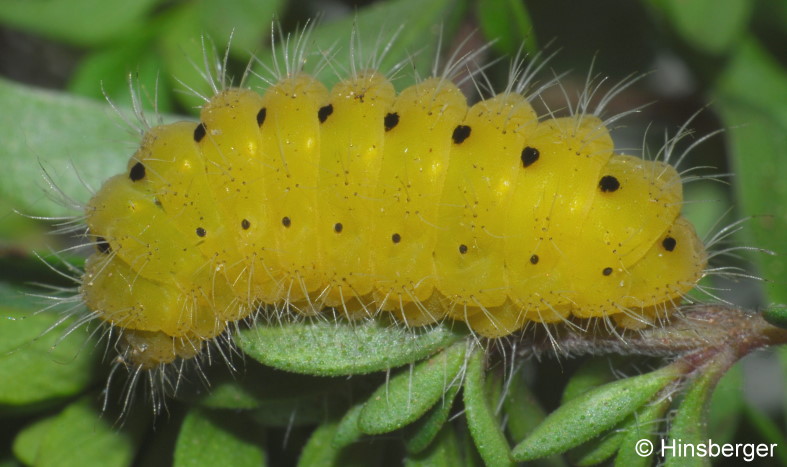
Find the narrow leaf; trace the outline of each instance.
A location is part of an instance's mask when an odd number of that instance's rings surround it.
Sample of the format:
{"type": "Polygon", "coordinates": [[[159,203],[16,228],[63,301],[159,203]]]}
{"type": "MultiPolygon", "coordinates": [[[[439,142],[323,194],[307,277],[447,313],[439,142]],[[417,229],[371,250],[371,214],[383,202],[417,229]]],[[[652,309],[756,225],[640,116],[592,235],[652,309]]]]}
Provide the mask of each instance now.
{"type": "MultiPolygon", "coordinates": [[[[726,368],[725,354],[721,354],[717,359],[706,367],[701,375],[691,382],[688,390],[678,408],[669,430],[669,439],[665,441],[665,447],[679,444],[690,444],[696,446],[707,442],[708,438],[707,421],[707,410],[711,395],[722,373],[726,368]]],[[[684,466],[689,467],[710,465],[709,457],[674,455],[677,450],[664,448],[666,452],[662,453],[666,459],[665,465],[669,467],[676,466],[684,466]]]]}
{"type": "Polygon", "coordinates": [[[561,404],[564,404],[570,400],[580,396],[585,393],[597,387],[615,380],[615,376],[612,370],[612,366],[606,357],[598,359],[591,359],[585,362],[571,377],[567,383],[563,393],[561,404]]]}
{"type": "Polygon", "coordinates": [[[337,430],[337,422],[330,422],[319,426],[313,433],[304,447],[298,462],[298,467],[334,466],[339,453],[340,447],[335,446],[332,442],[337,430]]]}
{"type": "Polygon", "coordinates": [[[542,424],[537,427],[531,435],[514,448],[513,455],[516,460],[523,461],[531,460],[562,452],[579,445],[606,430],[611,428],[649,400],[679,374],[678,368],[672,365],[654,372],[613,382],[590,391],[564,404],[546,418],[542,424]]]}
{"type": "Polygon", "coordinates": [[[615,467],[648,467],[652,465],[654,457],[657,457],[660,450],[659,438],[660,428],[664,415],[672,403],[668,397],[639,410],[625,428],[625,435],[615,460],[615,467]]]}
{"type": "Polygon", "coordinates": [[[500,428],[500,422],[489,403],[489,399],[485,391],[485,371],[484,352],[476,348],[470,357],[465,379],[464,395],[467,423],[477,449],[486,464],[490,466],[508,466],[513,465],[510,455],[510,448],[500,428]]]}
{"type": "Polygon", "coordinates": [[[427,448],[432,442],[446,423],[448,419],[452,406],[461,386],[460,384],[455,384],[448,389],[443,396],[442,400],[432,407],[428,413],[412,424],[406,438],[405,447],[409,453],[417,453],[427,448]]]}
{"type": "Polygon", "coordinates": [[[438,402],[452,385],[456,384],[462,365],[465,360],[466,345],[463,341],[447,349],[428,360],[420,363],[410,369],[406,368],[372,394],[360,414],[359,425],[362,431],[369,434],[378,434],[390,432],[408,425],[418,418],[438,402]]]}
{"type": "Polygon", "coordinates": [[[451,467],[464,465],[460,448],[453,428],[449,425],[445,425],[437,434],[433,443],[430,444],[429,448],[416,455],[411,455],[406,458],[404,465],[407,467],[451,467]]]}
{"type": "Polygon", "coordinates": [[[358,403],[348,410],[339,422],[332,440],[332,444],[337,448],[346,446],[351,444],[358,440],[363,434],[359,425],[359,421],[361,413],[364,407],[364,403],[358,403]]]}
{"type": "Polygon", "coordinates": [[[606,460],[614,455],[620,447],[626,435],[625,428],[626,422],[624,422],[621,427],[616,427],[597,438],[593,439],[571,451],[570,457],[575,465],[582,467],[596,465],[606,460]]]}
{"type": "Polygon", "coordinates": [[[721,444],[732,442],[738,428],[744,404],[743,393],[743,366],[737,363],[723,375],[712,394],[709,410],[710,430],[710,438],[721,444]]]}

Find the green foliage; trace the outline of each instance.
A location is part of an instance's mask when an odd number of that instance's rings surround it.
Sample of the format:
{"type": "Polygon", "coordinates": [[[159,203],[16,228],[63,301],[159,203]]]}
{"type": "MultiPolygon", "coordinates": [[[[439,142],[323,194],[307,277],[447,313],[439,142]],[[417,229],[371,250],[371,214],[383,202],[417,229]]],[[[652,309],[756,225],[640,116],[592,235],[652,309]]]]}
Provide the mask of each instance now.
{"type": "MultiPolygon", "coordinates": [[[[391,0],[331,13],[306,27],[305,19],[320,14],[280,1],[197,2],[56,0],[44,3],[4,0],[0,11],[2,25],[68,45],[79,57],[63,90],[47,91],[0,79],[0,157],[4,170],[0,172],[0,258],[4,267],[0,282],[0,416],[0,452],[13,450],[14,459],[0,455],[0,463],[20,462],[29,465],[125,465],[150,459],[162,465],[248,464],[365,465],[405,461],[406,465],[506,465],[531,459],[543,465],[565,465],[562,455],[581,466],[611,461],[620,466],[651,465],[652,457],[639,457],[633,447],[641,438],[656,443],[661,436],[699,441],[709,436],[704,429],[710,417],[710,437],[718,442],[735,442],[737,423],[746,423],[761,441],[786,445],[781,427],[741,398],[739,369],[721,378],[747,348],[734,355],[736,342],[697,350],[667,346],[665,353],[679,358],[673,363],[637,357],[585,359],[580,365],[544,357],[540,362],[512,357],[512,341],[481,346],[463,326],[445,324],[415,331],[380,320],[351,323],[329,319],[264,323],[238,333],[235,340],[245,357],[234,376],[209,368],[210,390],[186,380],[177,398],[169,401],[170,414],[154,421],[141,400],[115,425],[116,413],[98,406],[111,363],[103,359],[102,331],[80,326],[49,311],[35,313],[50,304],[28,295],[19,271],[29,268],[34,280],[51,284],[51,271],[31,256],[32,223],[19,221],[11,208],[39,217],[76,214],[43,196],[42,168],[64,195],[81,203],[104,179],[123,170],[139,136],[103,100],[102,89],[131,121],[129,75],[150,118],[155,100],[164,121],[174,119],[165,113],[192,113],[200,101],[193,93],[213,93],[194,67],[203,67],[203,52],[221,56],[230,34],[229,75],[237,84],[254,52],[253,72],[265,76],[272,65],[270,18],[281,18],[285,32],[311,27],[309,48],[333,57],[321,76],[329,86],[349,70],[349,32],[356,23],[361,47],[353,52],[367,58],[398,34],[380,67],[387,71],[401,65],[397,87],[430,73],[440,35],[445,45],[463,41],[466,29],[478,28],[472,47],[497,38],[493,49],[513,56],[524,39],[529,53],[554,38],[566,51],[551,62],[553,68],[584,70],[598,51],[597,70],[618,78],[637,71],[615,46],[627,45],[647,67],[664,57],[676,58],[691,76],[688,115],[708,101],[715,103],[695,122],[707,131],[723,126],[727,144],[694,151],[687,166],[712,165],[736,174],[731,193],[702,181],[685,187],[689,195],[735,199],[734,219],[753,216],[732,244],[749,244],[775,251],[778,255],[750,255],[761,274],[770,281],[766,302],[787,303],[787,269],[783,235],[787,228],[787,113],[787,72],[773,51],[785,38],[786,9],[775,2],[652,0],[574,4],[483,0],[391,0]],[[609,23],[620,9],[636,13],[624,23],[609,23]],[[648,33],[647,39],[626,34],[628,27],[648,33]],[[723,155],[726,148],[730,160],[706,159],[714,153],[723,155]],[[676,409],[668,425],[664,422],[669,409],[676,409]],[[578,54],[587,61],[567,64],[578,54]]],[[[704,226],[714,224],[724,208],[704,206],[691,216],[704,226]]],[[[773,305],[765,314],[770,323],[787,328],[787,309],[773,305]]],[[[627,94],[623,111],[655,98],[641,90],[627,94]]],[[[490,66],[490,81],[498,85],[507,79],[506,66],[490,66]]],[[[583,89],[584,80],[564,79],[566,94],[583,89]]],[[[653,125],[674,131],[687,115],[653,125]]],[[[517,348],[539,348],[540,341],[528,334],[517,348]]],[[[110,407],[120,398],[118,385],[109,384],[110,407]]],[[[668,465],[688,465],[683,458],[667,458],[668,465]]],[[[59,257],[49,255],[47,260],[64,268],[59,257]]],[[[68,296],[71,291],[54,290],[43,293],[68,296]]],[[[58,286],[74,286],[61,276],[58,286]]],[[[319,64],[319,54],[305,58],[319,64]]]]}
{"type": "Polygon", "coordinates": [[[181,467],[210,465],[257,466],[265,466],[265,453],[262,446],[264,431],[258,427],[252,426],[245,426],[227,412],[217,411],[209,411],[199,408],[194,408],[184,417],[175,448],[174,465],[181,467]]]}

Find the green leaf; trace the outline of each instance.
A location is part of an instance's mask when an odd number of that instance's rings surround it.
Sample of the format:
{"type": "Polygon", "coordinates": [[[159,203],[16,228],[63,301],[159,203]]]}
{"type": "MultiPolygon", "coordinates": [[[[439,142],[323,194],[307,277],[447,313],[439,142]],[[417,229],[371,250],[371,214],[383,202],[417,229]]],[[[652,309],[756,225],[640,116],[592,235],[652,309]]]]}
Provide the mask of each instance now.
{"type": "Polygon", "coordinates": [[[502,53],[513,56],[518,52],[523,44],[526,51],[533,54],[539,51],[535,38],[533,25],[524,3],[519,0],[478,0],[476,9],[481,29],[487,39],[496,41],[493,47],[502,53]]]}
{"type": "MultiPolygon", "coordinates": [[[[726,354],[721,355],[703,369],[703,373],[689,383],[689,387],[673,418],[669,431],[669,438],[666,443],[673,441],[684,444],[696,445],[708,442],[707,419],[707,408],[714,389],[727,365],[726,354]]],[[[710,465],[709,457],[679,456],[674,456],[674,451],[670,450],[664,453],[666,466],[703,466],[710,465]]]]}
{"type": "Polygon", "coordinates": [[[763,317],[766,321],[774,326],[779,327],[784,329],[787,328],[787,305],[772,305],[765,308],[761,311],[763,317]]]}
{"type": "Polygon", "coordinates": [[[709,416],[710,438],[720,444],[732,442],[739,425],[744,403],[742,387],[743,387],[743,366],[737,363],[723,375],[713,392],[710,404],[709,416]]]}
{"type": "Polygon", "coordinates": [[[542,424],[537,427],[532,434],[513,449],[513,457],[519,461],[532,460],[565,451],[570,448],[575,447],[611,428],[645,403],[680,374],[678,367],[671,365],[654,372],[624,379],[599,387],[586,393],[582,396],[568,401],[547,417],[542,424]]]}
{"type": "MultiPolygon", "coordinates": [[[[396,34],[396,38],[378,68],[383,72],[391,70],[395,65],[406,62],[408,70],[395,83],[399,89],[414,83],[412,70],[421,76],[430,75],[441,30],[434,25],[442,24],[443,37],[450,38],[458,24],[466,4],[466,0],[435,0],[427,2],[420,0],[394,0],[374,4],[362,9],[354,16],[316,26],[308,36],[307,50],[314,53],[307,55],[306,71],[312,73],[330,89],[342,76],[346,76],[351,69],[350,65],[353,60],[364,67],[373,58],[380,58],[379,53],[396,34]],[[357,28],[358,43],[350,47],[352,28],[357,28]],[[329,66],[324,66],[320,72],[315,73],[329,50],[329,66]]],[[[256,74],[266,77],[271,77],[267,69],[273,68],[273,55],[270,50],[259,55],[259,64],[255,69],[256,74]]],[[[283,58],[280,53],[277,58],[281,64],[283,58]]],[[[290,40],[295,42],[298,35],[290,40]]]]}
{"type": "Polygon", "coordinates": [[[160,56],[151,47],[151,37],[135,37],[127,40],[121,44],[94,52],[83,59],[69,81],[68,91],[74,94],[94,98],[99,100],[110,99],[113,104],[123,107],[132,108],[132,94],[129,88],[129,75],[132,76],[132,83],[135,89],[139,91],[142,98],[141,103],[150,116],[154,116],[153,111],[166,112],[172,110],[172,91],[170,86],[159,85],[162,75],[163,63],[160,56]]]}
{"type": "Polygon", "coordinates": [[[564,404],[570,400],[576,398],[597,387],[615,380],[615,376],[612,370],[612,366],[610,362],[607,358],[600,358],[587,360],[572,376],[567,383],[560,404],[564,404]]]}
{"type": "Polygon", "coordinates": [[[773,453],[773,458],[778,460],[778,464],[783,465],[787,465],[787,439],[784,435],[783,431],[773,422],[770,417],[749,404],[745,404],[743,412],[747,420],[756,431],[756,439],[761,442],[768,444],[773,453]]]}
{"type": "Polygon", "coordinates": [[[402,326],[394,326],[379,319],[361,322],[336,321],[325,319],[319,319],[309,322],[296,322],[267,325],[260,323],[253,329],[245,330],[236,336],[236,342],[245,353],[264,364],[287,371],[314,375],[337,376],[368,373],[386,370],[420,360],[449,345],[462,337],[460,333],[442,325],[425,328],[409,329],[402,326]]]}
{"type": "Polygon", "coordinates": [[[683,38],[694,47],[707,54],[721,54],[733,46],[745,32],[755,2],[748,0],[650,0],[667,15],[672,25],[683,38]]]}
{"type": "Polygon", "coordinates": [[[302,451],[298,463],[298,467],[316,467],[320,466],[331,467],[336,466],[341,447],[334,445],[333,440],[336,434],[338,426],[336,422],[329,422],[319,426],[312,434],[302,451]]]}
{"type": "Polygon", "coordinates": [[[582,467],[596,465],[608,459],[616,453],[620,447],[626,435],[622,428],[614,428],[571,451],[570,456],[572,460],[572,464],[582,467]]]}
{"type": "Polygon", "coordinates": [[[17,437],[14,450],[25,458],[34,457],[33,464],[40,467],[53,466],[67,467],[118,466],[131,465],[142,430],[151,420],[144,414],[137,414],[126,422],[122,430],[115,426],[93,404],[93,397],[88,397],[73,403],[59,414],[45,421],[39,421],[25,428],[17,437]],[[34,455],[31,450],[36,448],[30,437],[38,437],[38,445],[34,455]]]}
{"type": "Polygon", "coordinates": [[[12,27],[25,30],[68,43],[80,45],[95,45],[119,38],[133,31],[144,27],[144,17],[162,0],[52,0],[44,1],[4,0],[0,9],[0,21],[12,27]]]}
{"type": "Polygon", "coordinates": [[[56,400],[79,393],[92,382],[95,358],[92,351],[96,343],[90,336],[85,326],[81,326],[62,339],[73,320],[68,320],[55,328],[50,329],[60,317],[52,312],[35,314],[35,310],[46,305],[37,304],[29,297],[23,296],[20,291],[7,287],[0,287],[0,303],[5,303],[0,310],[0,315],[4,322],[0,329],[0,406],[18,407],[56,400]]]}
{"type": "Polygon", "coordinates": [[[252,415],[255,422],[268,427],[288,427],[314,425],[336,416],[348,409],[349,404],[346,400],[339,398],[339,394],[319,394],[311,396],[297,395],[292,397],[275,400],[262,401],[252,415]]]}
{"type": "Polygon", "coordinates": [[[260,404],[259,398],[255,392],[246,386],[233,381],[223,381],[218,383],[213,383],[210,392],[205,395],[199,403],[205,407],[219,409],[226,409],[245,410],[259,408],[260,404]]]}
{"type": "Polygon", "coordinates": [[[659,440],[660,427],[665,413],[669,408],[672,402],[669,398],[665,398],[638,410],[625,427],[625,435],[615,460],[615,467],[650,467],[653,463],[653,458],[658,454],[655,447],[659,440]],[[652,446],[654,450],[653,454],[647,454],[647,450],[652,446]]]}
{"type": "Polygon", "coordinates": [[[71,163],[78,168],[80,177],[95,188],[108,177],[124,170],[131,146],[118,143],[133,141],[120,119],[109,106],[92,100],[23,86],[0,79],[0,104],[4,110],[0,115],[0,140],[4,141],[0,159],[6,170],[0,171],[0,196],[9,200],[17,209],[26,214],[47,216],[80,215],[71,208],[57,204],[46,198],[46,191],[40,159],[45,161],[44,166],[58,188],[73,199],[84,201],[90,194],[76,175],[71,163]]]}
{"type": "Polygon", "coordinates": [[[263,438],[262,433],[252,425],[243,422],[242,418],[234,415],[230,416],[225,412],[207,410],[199,408],[193,408],[186,416],[182,424],[175,448],[174,459],[174,465],[178,467],[214,465],[259,466],[265,465],[265,453],[261,445],[263,438]]]}
{"type": "Polygon", "coordinates": [[[638,449],[647,449],[654,445],[659,433],[659,427],[663,419],[663,415],[669,407],[671,401],[668,397],[660,400],[646,405],[629,416],[621,423],[601,436],[593,439],[572,451],[571,456],[577,466],[589,466],[598,464],[608,459],[617,452],[616,465],[627,467],[641,466],[646,467],[652,465],[653,453],[642,455],[638,449]]]}
{"type": "Polygon", "coordinates": [[[438,432],[434,440],[426,450],[421,452],[417,455],[411,455],[406,458],[404,464],[407,467],[451,467],[464,465],[460,448],[454,431],[450,425],[444,425],[442,429],[438,432]]]}
{"type": "Polygon", "coordinates": [[[464,465],[468,467],[484,467],[484,461],[481,457],[467,423],[457,423],[454,427],[463,455],[464,461],[464,465]]]}
{"type": "Polygon", "coordinates": [[[428,447],[432,442],[446,423],[455,399],[461,387],[459,383],[448,388],[440,401],[425,415],[411,425],[406,437],[405,446],[407,451],[414,454],[420,452],[428,447]]]}
{"type": "Polygon", "coordinates": [[[356,404],[348,410],[339,422],[332,440],[332,444],[337,448],[347,446],[353,443],[362,437],[363,433],[360,428],[359,423],[360,416],[366,402],[356,404]]]}
{"type": "Polygon", "coordinates": [[[466,342],[460,342],[429,359],[402,371],[372,394],[362,410],[359,420],[359,426],[365,434],[380,434],[390,432],[408,425],[425,413],[441,399],[451,385],[458,384],[460,370],[465,359],[466,349],[466,342]]]}
{"type": "Polygon", "coordinates": [[[49,417],[30,424],[20,432],[16,437],[13,444],[13,451],[15,456],[27,465],[34,465],[41,446],[57,419],[54,417],[49,417]]]}
{"type": "MultiPolygon", "coordinates": [[[[174,95],[184,108],[197,110],[204,102],[196,93],[202,96],[212,96],[214,92],[204,74],[208,72],[205,68],[205,62],[211,65],[218,63],[223,45],[230,37],[218,37],[214,38],[206,36],[199,23],[199,5],[195,3],[185,3],[171,10],[161,20],[163,24],[158,44],[166,67],[165,78],[169,80],[166,86],[184,92],[176,92],[174,95]]],[[[216,71],[211,68],[210,73],[216,71]]]]}
{"type": "Polygon", "coordinates": [[[749,244],[757,247],[772,250],[776,255],[757,254],[752,257],[759,265],[759,269],[768,281],[769,298],[774,303],[787,303],[787,288],[783,284],[787,283],[787,250],[784,243],[784,233],[787,229],[787,184],[783,183],[787,169],[787,107],[787,72],[753,39],[746,39],[738,48],[718,82],[714,93],[726,127],[731,128],[728,134],[732,149],[736,189],[746,215],[755,217],[745,225],[745,231],[752,231],[754,238],[749,244]]]}
{"type": "Polygon", "coordinates": [[[370,392],[372,385],[376,386],[379,378],[348,380],[350,379],[321,378],[269,370],[267,371],[255,372],[246,379],[245,386],[252,389],[256,402],[255,410],[250,414],[257,423],[271,427],[289,427],[321,424],[326,420],[333,420],[343,415],[351,406],[354,399],[363,398],[370,392]],[[260,380],[267,383],[261,385],[260,380]]]}
{"type": "Polygon", "coordinates": [[[282,8],[286,3],[282,0],[268,0],[264,1],[252,0],[238,0],[231,2],[219,0],[199,0],[198,5],[200,21],[204,26],[208,34],[216,41],[226,41],[232,33],[232,41],[229,45],[231,53],[240,59],[247,60],[250,54],[260,49],[265,39],[270,32],[270,26],[280,15],[282,8]]]}
{"type": "Polygon", "coordinates": [[[468,364],[465,378],[464,391],[465,413],[469,428],[477,449],[486,464],[490,466],[506,466],[513,465],[510,456],[510,449],[507,441],[500,428],[500,423],[489,402],[489,398],[485,390],[485,364],[483,351],[477,349],[471,354],[468,364]]]}
{"type": "Polygon", "coordinates": [[[336,445],[335,440],[337,435],[341,436],[338,432],[337,422],[328,422],[321,425],[314,431],[302,450],[298,463],[298,467],[338,467],[364,467],[370,465],[384,465],[383,456],[388,456],[392,447],[389,443],[385,444],[377,442],[373,442],[344,446],[336,445]]]}
{"type": "Polygon", "coordinates": [[[224,379],[210,378],[212,382],[210,392],[204,393],[200,388],[185,387],[179,393],[179,398],[187,400],[195,400],[204,407],[230,409],[256,409],[265,406],[274,406],[275,412],[282,412],[275,407],[291,406],[299,400],[306,401],[319,399],[320,403],[325,398],[333,397],[346,398],[341,396],[358,390],[351,388],[351,381],[308,376],[289,373],[258,365],[249,365],[245,370],[242,378],[224,379]],[[258,384],[264,380],[267,384],[258,384]],[[195,393],[191,395],[189,388],[195,393]]]}

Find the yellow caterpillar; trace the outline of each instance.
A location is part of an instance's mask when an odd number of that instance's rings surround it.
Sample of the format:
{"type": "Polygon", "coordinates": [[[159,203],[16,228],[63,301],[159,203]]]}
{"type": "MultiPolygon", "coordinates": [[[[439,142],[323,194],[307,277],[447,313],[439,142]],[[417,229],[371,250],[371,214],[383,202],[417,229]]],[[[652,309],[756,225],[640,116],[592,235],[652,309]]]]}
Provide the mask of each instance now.
{"type": "Polygon", "coordinates": [[[89,309],[102,320],[122,330],[129,361],[144,369],[199,354],[203,342],[222,333],[227,325],[267,306],[310,314],[329,306],[351,318],[386,311],[411,327],[447,319],[464,320],[474,332],[489,338],[509,335],[530,321],[548,323],[570,318],[612,317],[620,325],[634,327],[677,304],[704,274],[707,255],[691,224],[681,216],[682,186],[678,172],[666,163],[616,153],[607,128],[599,117],[581,112],[563,118],[539,117],[524,96],[510,90],[470,106],[461,90],[447,78],[433,77],[396,93],[390,81],[374,70],[355,73],[329,90],[311,76],[297,72],[284,76],[261,95],[251,89],[227,88],[211,98],[202,109],[199,123],[183,122],[150,128],[125,171],[108,180],[88,204],[85,218],[97,248],[87,262],[80,290],[89,309]]]}

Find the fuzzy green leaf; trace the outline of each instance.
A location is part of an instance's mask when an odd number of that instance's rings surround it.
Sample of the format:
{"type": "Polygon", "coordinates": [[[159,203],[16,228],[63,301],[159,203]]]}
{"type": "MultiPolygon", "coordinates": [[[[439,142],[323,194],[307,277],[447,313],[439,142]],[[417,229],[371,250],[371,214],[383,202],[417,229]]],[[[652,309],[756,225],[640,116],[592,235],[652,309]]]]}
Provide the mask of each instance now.
{"type": "Polygon", "coordinates": [[[348,410],[339,422],[332,440],[332,444],[337,448],[347,446],[353,443],[364,435],[360,428],[359,423],[360,416],[365,404],[359,402],[348,410]]]}
{"type": "Polygon", "coordinates": [[[448,419],[455,398],[461,388],[461,384],[455,384],[448,389],[443,396],[442,400],[432,407],[428,413],[412,424],[406,438],[405,447],[409,453],[417,453],[427,448],[438,434],[448,419]]]}
{"type": "Polygon", "coordinates": [[[640,409],[625,427],[625,435],[615,460],[615,467],[648,467],[652,465],[654,456],[658,454],[655,450],[656,443],[660,442],[659,436],[660,428],[665,412],[669,409],[671,401],[668,397],[640,409]],[[643,455],[650,446],[654,446],[653,454],[643,455]]]}
{"type": "Polygon", "coordinates": [[[573,465],[584,467],[598,464],[612,457],[619,449],[626,435],[622,428],[614,428],[571,451],[570,456],[573,465]]]}
{"type": "Polygon", "coordinates": [[[390,432],[408,425],[425,413],[441,399],[451,385],[457,383],[462,365],[465,360],[466,346],[465,342],[460,342],[429,359],[402,371],[372,394],[360,414],[359,425],[362,431],[368,434],[380,434],[390,432]]]}
{"type": "Polygon", "coordinates": [[[336,466],[341,447],[335,445],[332,441],[336,434],[338,426],[337,422],[329,422],[319,426],[312,434],[302,451],[298,463],[298,467],[321,467],[319,466],[331,467],[336,466]]]}
{"type": "MultiPolygon", "coordinates": [[[[703,373],[691,382],[688,390],[678,408],[670,427],[668,444],[672,440],[685,444],[691,444],[695,446],[707,442],[708,437],[707,420],[707,409],[712,393],[724,370],[726,361],[720,357],[705,368],[703,373]]],[[[709,457],[686,456],[673,456],[673,450],[665,453],[665,465],[669,467],[676,466],[710,466],[710,461],[709,457]]]]}
{"type": "Polygon", "coordinates": [[[460,448],[453,428],[449,425],[444,425],[428,448],[416,455],[411,455],[406,458],[404,465],[407,467],[450,467],[464,465],[460,448]]]}
{"type": "Polygon", "coordinates": [[[654,372],[621,380],[601,386],[567,402],[547,417],[542,424],[537,427],[532,434],[513,449],[513,455],[516,460],[523,461],[532,460],[561,452],[581,444],[606,430],[611,428],[649,400],[679,374],[676,366],[669,366],[654,372]]]}
{"type": "Polygon", "coordinates": [[[585,393],[597,387],[615,380],[615,376],[612,370],[612,366],[607,358],[600,358],[598,359],[591,359],[585,362],[568,381],[562,395],[561,404],[564,404],[570,400],[580,396],[585,393]]]}
{"type": "Polygon", "coordinates": [[[725,373],[720,380],[712,394],[709,411],[710,429],[710,438],[721,444],[732,442],[738,427],[744,403],[742,387],[743,383],[743,366],[737,363],[725,373]]]}
{"type": "Polygon", "coordinates": [[[485,390],[485,369],[484,352],[476,349],[470,357],[465,377],[464,398],[467,422],[469,428],[477,449],[486,464],[490,466],[506,466],[513,465],[510,456],[510,448],[500,428],[500,423],[492,407],[490,407],[488,395],[485,390]]]}
{"type": "Polygon", "coordinates": [[[243,351],[263,364],[287,371],[313,375],[336,376],[377,372],[404,365],[421,359],[461,338],[462,334],[442,325],[429,328],[410,329],[377,320],[361,322],[351,322],[320,319],[306,322],[266,325],[260,323],[253,329],[243,331],[236,337],[236,341],[243,351]]]}
{"type": "Polygon", "coordinates": [[[174,459],[174,465],[178,467],[216,465],[251,466],[260,466],[265,465],[265,453],[261,445],[262,437],[258,428],[255,432],[252,425],[242,423],[242,418],[235,416],[228,417],[226,413],[195,408],[188,413],[183,421],[175,448],[174,459]]]}
{"type": "Polygon", "coordinates": [[[61,317],[51,312],[35,314],[35,310],[44,306],[8,287],[0,287],[0,302],[10,304],[13,308],[2,306],[0,314],[4,322],[0,330],[0,406],[24,406],[62,398],[76,394],[92,382],[92,369],[95,359],[91,351],[96,344],[89,336],[86,327],[82,326],[59,342],[72,320],[68,320],[59,326],[46,332],[61,317]]]}

